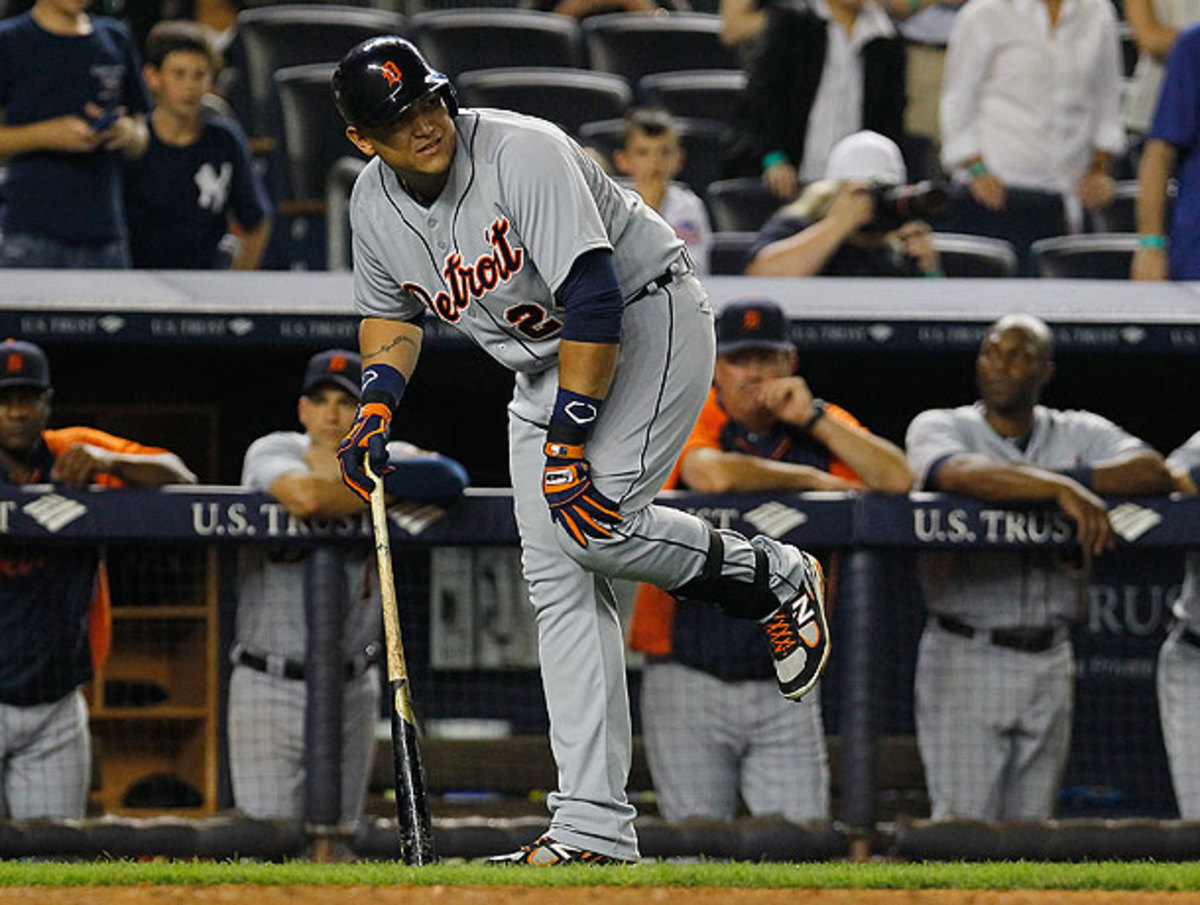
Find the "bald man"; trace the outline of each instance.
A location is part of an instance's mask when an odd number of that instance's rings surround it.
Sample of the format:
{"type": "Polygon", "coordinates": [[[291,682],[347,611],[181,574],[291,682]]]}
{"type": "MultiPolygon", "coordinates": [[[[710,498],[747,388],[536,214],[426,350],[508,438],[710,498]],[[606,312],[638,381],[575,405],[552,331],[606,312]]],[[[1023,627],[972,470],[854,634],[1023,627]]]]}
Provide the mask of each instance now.
{"type": "Polygon", "coordinates": [[[1009,315],[990,325],[975,362],[980,401],[958,408],[929,410],[915,417],[907,432],[907,454],[919,488],[963,495],[1002,505],[1050,505],[1058,508],[1076,524],[1078,548],[987,552],[930,551],[920,556],[920,577],[929,619],[920,644],[916,678],[916,729],[935,818],[1045,819],[1051,816],[1069,746],[1073,691],[1073,660],[1068,626],[1084,617],[1089,561],[1113,544],[1104,495],[1129,496],[1170,492],[1173,481],[1161,455],[1104,417],[1081,410],[1060,411],[1039,405],[1041,393],[1054,374],[1052,334],[1044,322],[1029,315],[1009,315]]]}

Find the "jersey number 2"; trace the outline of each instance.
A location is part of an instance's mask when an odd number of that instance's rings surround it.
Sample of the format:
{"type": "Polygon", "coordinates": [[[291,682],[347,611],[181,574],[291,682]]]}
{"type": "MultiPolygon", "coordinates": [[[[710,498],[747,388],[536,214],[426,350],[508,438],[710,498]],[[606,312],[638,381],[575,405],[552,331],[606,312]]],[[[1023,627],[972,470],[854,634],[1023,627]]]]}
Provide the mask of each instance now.
{"type": "Polygon", "coordinates": [[[543,307],[534,303],[524,303],[508,307],[504,312],[504,318],[522,334],[534,340],[541,340],[557,334],[562,328],[563,324],[560,320],[548,314],[543,307]]]}

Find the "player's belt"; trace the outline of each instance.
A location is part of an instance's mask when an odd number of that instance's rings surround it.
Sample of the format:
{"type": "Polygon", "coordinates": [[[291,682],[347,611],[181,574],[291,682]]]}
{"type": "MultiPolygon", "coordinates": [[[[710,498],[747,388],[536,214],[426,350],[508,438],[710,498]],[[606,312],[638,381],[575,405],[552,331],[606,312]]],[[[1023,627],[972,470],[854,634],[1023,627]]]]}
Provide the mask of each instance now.
{"type": "Polygon", "coordinates": [[[680,276],[691,271],[692,267],[690,259],[684,250],[679,257],[667,270],[650,281],[627,300],[626,305],[632,304],[664,288],[680,276]]]}
{"type": "Polygon", "coordinates": [[[969,638],[982,634],[994,645],[1031,653],[1043,652],[1055,646],[1058,642],[1058,630],[1054,627],[1038,627],[1004,628],[987,630],[974,628],[951,616],[937,615],[936,620],[939,626],[950,633],[969,638]]]}
{"type": "MultiPolygon", "coordinates": [[[[302,681],[306,678],[306,664],[274,654],[256,654],[238,643],[231,652],[231,662],[280,678],[302,681]]],[[[371,666],[380,660],[380,650],[378,645],[372,644],[366,647],[361,655],[343,663],[343,679],[349,681],[358,678],[371,666]]]]}

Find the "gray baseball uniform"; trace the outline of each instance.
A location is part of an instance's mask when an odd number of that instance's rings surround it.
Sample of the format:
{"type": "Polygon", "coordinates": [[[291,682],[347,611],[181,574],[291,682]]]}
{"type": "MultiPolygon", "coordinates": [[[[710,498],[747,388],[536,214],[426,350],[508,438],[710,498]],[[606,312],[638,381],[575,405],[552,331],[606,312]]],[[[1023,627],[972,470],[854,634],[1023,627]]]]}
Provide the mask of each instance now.
{"type": "MultiPolygon", "coordinates": [[[[1067,626],[1080,617],[1086,578],[1070,569],[1057,551],[963,552],[937,551],[920,555],[920,578],[926,606],[931,616],[920,644],[915,684],[917,733],[935,818],[1040,819],[1050,817],[1069,746],[1073,690],[1073,661],[1067,626]]],[[[1103,417],[1089,412],[1035,408],[1033,429],[1024,446],[998,435],[986,422],[982,403],[970,406],[926,411],[915,418],[907,431],[907,452],[918,486],[931,489],[931,474],[948,456],[975,452],[1009,464],[1026,464],[1053,471],[1091,464],[1146,448],[1143,443],[1103,417]]]]}
{"type": "MultiPolygon", "coordinates": [[[[494,110],[460,110],[455,120],[458,143],[445,188],[427,209],[408,196],[392,170],[376,159],[360,174],[352,198],[356,303],[363,316],[412,320],[424,310],[459,328],[518,376],[509,412],[510,469],[523,562],[538,626],[541,667],[560,788],[549,797],[554,840],[626,860],[638,856],[632,808],[625,793],[632,744],[622,636],[609,577],[647,581],[672,590],[703,574],[710,532],[701,519],[651,504],[686,440],[710,386],[715,347],[711,309],[672,229],[634,193],[618,187],[579,146],[557,128],[540,120],[494,110]],[[573,544],[552,522],[542,491],[543,446],[558,387],[557,348],[563,324],[555,294],[581,253],[609,248],[625,304],[616,377],[586,447],[597,491],[617,502],[623,519],[610,539],[593,539],[586,550],[573,544]]],[[[767,558],[770,590],[782,601],[794,596],[804,576],[801,553],[774,541],[723,532],[724,555],[717,566],[721,577],[749,584],[753,580],[756,549],[767,558]]]]}
{"type": "MultiPolygon", "coordinates": [[[[1186,820],[1200,820],[1200,765],[1196,759],[1200,748],[1200,663],[1200,551],[1192,550],[1186,554],[1185,575],[1181,594],[1172,607],[1176,623],[1160,650],[1157,675],[1158,697],[1162,729],[1176,797],[1181,817],[1186,820]]],[[[1182,468],[1190,471],[1194,479],[1200,476],[1200,431],[1168,457],[1168,465],[1173,469],[1182,468]]]]}
{"type": "MultiPolygon", "coordinates": [[[[304,759],[305,681],[282,674],[286,661],[301,669],[305,663],[307,634],[304,613],[306,551],[299,548],[272,549],[257,544],[241,550],[237,618],[229,699],[230,766],[235,805],[255,818],[299,818],[303,816],[305,773],[304,759]],[[255,668],[270,664],[270,672],[255,668]]],[[[343,641],[344,658],[354,676],[346,682],[342,705],[343,727],[341,807],[343,824],[356,822],[361,815],[374,747],[374,731],[379,711],[379,678],[367,648],[378,650],[381,616],[375,561],[368,549],[344,552],[345,590],[343,641]]],[[[301,432],[276,432],[257,439],[246,451],[241,484],[265,492],[282,474],[310,470],[304,459],[310,439],[301,432]]],[[[393,455],[411,454],[415,447],[394,442],[388,446],[393,455]]]]}

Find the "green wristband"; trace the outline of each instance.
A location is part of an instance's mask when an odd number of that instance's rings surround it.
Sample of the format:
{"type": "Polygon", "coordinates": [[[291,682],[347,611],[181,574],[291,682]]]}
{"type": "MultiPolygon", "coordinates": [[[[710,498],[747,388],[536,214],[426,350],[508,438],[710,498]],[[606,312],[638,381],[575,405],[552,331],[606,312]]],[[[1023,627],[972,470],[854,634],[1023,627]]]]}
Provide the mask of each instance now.
{"type": "Polygon", "coordinates": [[[945,273],[940,269],[938,270],[927,271],[923,273],[924,278],[935,279],[945,278],[945,273]]]}
{"type": "Polygon", "coordinates": [[[973,177],[979,177],[988,174],[990,170],[986,163],[981,160],[971,164],[968,168],[968,173],[973,177]]]}
{"type": "Polygon", "coordinates": [[[783,151],[777,150],[767,153],[762,160],[762,168],[764,171],[780,163],[785,163],[789,160],[788,155],[783,151]]]}
{"type": "Polygon", "coordinates": [[[1159,234],[1143,234],[1138,236],[1138,248],[1163,249],[1167,246],[1167,237],[1159,234]]]}

